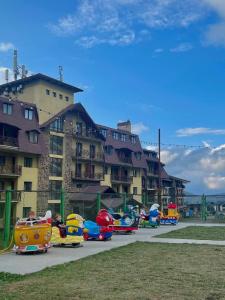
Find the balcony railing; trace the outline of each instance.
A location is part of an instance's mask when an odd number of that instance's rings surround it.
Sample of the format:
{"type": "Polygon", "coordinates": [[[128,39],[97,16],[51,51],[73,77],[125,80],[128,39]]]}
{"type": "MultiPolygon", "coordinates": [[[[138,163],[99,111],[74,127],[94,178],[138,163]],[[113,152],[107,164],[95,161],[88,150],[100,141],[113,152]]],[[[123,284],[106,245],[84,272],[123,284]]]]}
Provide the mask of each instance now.
{"type": "Polygon", "coordinates": [[[130,183],[131,181],[131,177],[127,176],[119,175],[115,174],[111,174],[111,179],[112,181],[123,182],[130,183]]]}
{"type": "Polygon", "coordinates": [[[132,159],[129,157],[123,157],[118,155],[119,160],[121,163],[128,164],[132,164],[132,159]]]}
{"type": "Polygon", "coordinates": [[[100,161],[104,161],[104,154],[99,152],[93,153],[87,150],[82,150],[81,152],[77,151],[76,152],[74,158],[78,159],[91,160],[100,161]]]}
{"type": "Polygon", "coordinates": [[[104,177],[103,173],[96,173],[92,174],[94,173],[82,172],[72,172],[72,179],[81,180],[99,181],[100,181],[104,179],[104,177]]]}
{"type": "Polygon", "coordinates": [[[81,130],[83,131],[78,131],[75,129],[74,128],[73,133],[74,135],[79,138],[90,139],[99,139],[98,134],[98,132],[96,131],[94,131],[90,130],[92,131],[86,130],[88,131],[83,130],[85,131],[81,130]]]}
{"type": "Polygon", "coordinates": [[[0,145],[10,146],[14,147],[18,147],[18,139],[13,137],[1,136],[0,137],[0,145]]]}
{"type": "Polygon", "coordinates": [[[14,165],[7,165],[7,164],[3,166],[0,166],[0,175],[2,175],[7,176],[5,175],[12,176],[21,176],[22,172],[22,166],[16,165],[12,166],[14,165]]]}

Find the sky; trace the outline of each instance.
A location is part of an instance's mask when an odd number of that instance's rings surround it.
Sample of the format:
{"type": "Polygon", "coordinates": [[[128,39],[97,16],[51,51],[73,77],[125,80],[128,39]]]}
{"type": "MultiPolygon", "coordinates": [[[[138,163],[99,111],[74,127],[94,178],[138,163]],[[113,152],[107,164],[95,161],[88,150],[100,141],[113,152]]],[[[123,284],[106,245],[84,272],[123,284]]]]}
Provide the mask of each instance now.
{"type": "Polygon", "coordinates": [[[55,1],[50,0],[26,1],[0,0],[0,82],[4,82],[4,68],[11,69],[13,49],[18,49],[20,64],[25,64],[30,73],[42,73],[58,78],[58,65],[64,66],[64,81],[79,87],[85,91],[77,95],[76,100],[83,104],[96,123],[114,127],[118,122],[130,119],[133,125],[133,132],[139,134],[144,147],[155,149],[151,143],[157,143],[157,129],[161,128],[162,145],[162,159],[166,164],[168,173],[191,181],[187,188],[189,192],[214,194],[225,192],[225,15],[225,0],[77,0],[55,1]],[[167,145],[187,145],[182,147],[167,145]],[[190,146],[202,146],[201,149],[190,146]]]}

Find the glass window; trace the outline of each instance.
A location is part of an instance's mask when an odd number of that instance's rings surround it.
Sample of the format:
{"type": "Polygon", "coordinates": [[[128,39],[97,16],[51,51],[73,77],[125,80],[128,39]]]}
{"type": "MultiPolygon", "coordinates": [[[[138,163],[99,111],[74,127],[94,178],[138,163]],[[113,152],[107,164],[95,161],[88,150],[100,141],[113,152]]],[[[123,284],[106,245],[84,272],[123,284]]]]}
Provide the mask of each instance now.
{"type": "Polygon", "coordinates": [[[50,130],[53,131],[59,132],[63,132],[63,120],[62,118],[58,118],[50,124],[50,130]]]}
{"type": "Polygon", "coordinates": [[[63,99],[63,95],[61,94],[59,94],[59,98],[62,100],[63,99]]]}
{"type": "Polygon", "coordinates": [[[29,214],[31,210],[31,207],[23,207],[23,218],[28,218],[29,214]]]}
{"type": "Polygon", "coordinates": [[[93,159],[95,158],[96,150],[96,149],[95,145],[90,145],[90,158],[93,159]]]}
{"type": "Polygon", "coordinates": [[[118,140],[119,140],[119,133],[114,131],[113,134],[113,139],[118,140]]]}
{"type": "Polygon", "coordinates": [[[65,96],[65,100],[68,102],[69,101],[69,97],[67,96],[65,96]]]}
{"type": "Polygon", "coordinates": [[[5,186],[4,183],[4,181],[0,181],[0,191],[3,191],[5,186]]]}
{"type": "Polygon", "coordinates": [[[33,109],[26,108],[25,111],[25,116],[24,114],[25,118],[25,119],[32,120],[33,118],[33,109]]]}
{"type": "Polygon", "coordinates": [[[29,192],[32,190],[32,182],[30,182],[26,181],[25,183],[24,181],[24,191],[29,192]]]}
{"type": "Polygon", "coordinates": [[[56,180],[50,180],[49,183],[49,189],[50,193],[49,198],[51,200],[60,200],[61,196],[62,185],[62,181],[56,180]]]}
{"type": "Polygon", "coordinates": [[[81,163],[76,163],[76,172],[75,170],[76,177],[81,177],[81,173],[82,167],[81,163]]]}
{"type": "Polygon", "coordinates": [[[51,154],[62,155],[63,153],[63,137],[55,136],[56,135],[51,135],[50,138],[50,152],[51,154]]]}
{"type": "Polygon", "coordinates": [[[57,96],[56,92],[51,93],[53,94],[53,97],[56,97],[57,96]]]}
{"type": "Polygon", "coordinates": [[[5,156],[0,156],[0,166],[4,166],[6,161],[6,160],[5,156]]]}
{"type": "Polygon", "coordinates": [[[126,134],[121,134],[121,141],[126,142],[127,136],[126,134]]]}
{"type": "Polygon", "coordinates": [[[135,156],[137,160],[141,160],[141,152],[137,152],[136,151],[135,156]]]}
{"type": "Polygon", "coordinates": [[[77,143],[76,146],[76,156],[81,157],[82,155],[82,150],[83,146],[82,143],[77,143]]]}
{"type": "Polygon", "coordinates": [[[82,135],[82,123],[80,122],[76,122],[76,134],[81,135],[82,135]]]}
{"type": "Polygon", "coordinates": [[[134,145],[136,142],[136,137],[135,136],[131,136],[131,141],[134,145]]]}
{"type": "Polygon", "coordinates": [[[46,89],[46,95],[50,95],[50,90],[48,89],[46,89]]]}
{"type": "Polygon", "coordinates": [[[100,132],[104,137],[107,137],[107,130],[102,128],[101,127],[100,132]]]}
{"type": "Polygon", "coordinates": [[[133,187],[133,194],[136,195],[137,195],[137,187],[133,187]]]}
{"type": "Polygon", "coordinates": [[[24,157],[24,167],[32,168],[33,159],[29,157],[24,157]]]}
{"type": "Polygon", "coordinates": [[[113,147],[110,145],[104,147],[104,152],[109,155],[111,155],[113,151],[113,147]]]}
{"type": "Polygon", "coordinates": [[[61,177],[62,175],[62,159],[56,158],[50,158],[50,176],[56,176],[61,177]]]}
{"type": "Polygon", "coordinates": [[[3,113],[6,114],[11,115],[12,113],[12,104],[4,103],[3,104],[3,113]]]}
{"type": "Polygon", "coordinates": [[[38,133],[35,131],[32,131],[28,132],[28,138],[30,143],[37,144],[38,142],[38,133]]]}

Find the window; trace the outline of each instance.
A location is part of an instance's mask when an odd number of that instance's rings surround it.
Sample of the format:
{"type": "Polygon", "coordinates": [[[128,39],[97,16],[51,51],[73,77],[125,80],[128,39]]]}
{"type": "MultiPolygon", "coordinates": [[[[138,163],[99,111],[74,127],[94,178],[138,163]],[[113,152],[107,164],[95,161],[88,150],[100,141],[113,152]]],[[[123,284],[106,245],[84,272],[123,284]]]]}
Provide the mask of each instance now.
{"type": "Polygon", "coordinates": [[[55,136],[56,135],[51,135],[50,138],[50,152],[51,154],[62,155],[63,153],[63,137],[55,136]]]}
{"type": "Polygon", "coordinates": [[[136,137],[135,136],[131,136],[131,141],[134,145],[136,142],[136,137]]]}
{"type": "Polygon", "coordinates": [[[53,97],[56,97],[57,96],[56,92],[51,93],[53,94],[53,97]]]}
{"type": "Polygon", "coordinates": [[[50,130],[53,131],[59,132],[63,132],[63,120],[62,118],[58,118],[50,124],[50,130]]]}
{"type": "Polygon", "coordinates": [[[141,160],[141,152],[135,152],[135,156],[137,160],[141,160]]]}
{"type": "Polygon", "coordinates": [[[4,185],[5,187],[4,182],[4,181],[0,181],[0,191],[4,191],[4,185]]]}
{"type": "Polygon", "coordinates": [[[38,142],[38,132],[36,131],[29,131],[28,134],[28,138],[30,143],[37,144],[38,142]]]}
{"type": "Polygon", "coordinates": [[[83,147],[82,143],[77,143],[76,146],[76,156],[81,157],[82,155],[82,145],[83,147]]]}
{"type": "Polygon", "coordinates": [[[95,145],[90,145],[90,158],[92,159],[96,158],[95,157],[96,148],[95,145]]]}
{"type": "Polygon", "coordinates": [[[65,100],[68,102],[69,101],[69,97],[67,96],[65,96],[65,100]]]}
{"type": "Polygon", "coordinates": [[[101,127],[100,132],[106,139],[107,135],[107,130],[102,128],[101,127]]]}
{"type": "Polygon", "coordinates": [[[76,134],[81,135],[82,135],[82,123],[80,122],[76,122],[76,134]]]}
{"type": "Polygon", "coordinates": [[[63,95],[61,94],[59,94],[59,98],[62,100],[63,99],[63,95]]]}
{"type": "Polygon", "coordinates": [[[4,103],[3,104],[3,113],[6,114],[11,115],[12,113],[12,104],[4,103]]]}
{"type": "Polygon", "coordinates": [[[125,134],[121,134],[121,141],[126,142],[127,138],[127,135],[125,134]]]}
{"type": "Polygon", "coordinates": [[[104,169],[104,174],[106,174],[107,176],[108,172],[108,167],[106,165],[104,169]]]}
{"type": "Polygon", "coordinates": [[[75,170],[76,177],[81,177],[81,175],[82,165],[79,163],[77,163],[76,166],[76,172],[75,170]]]}
{"type": "Polygon", "coordinates": [[[119,140],[119,133],[114,131],[113,134],[113,139],[118,140],[119,140]]]}
{"type": "Polygon", "coordinates": [[[50,158],[50,176],[56,176],[61,177],[62,175],[62,159],[56,158],[50,158]]]}
{"type": "Polygon", "coordinates": [[[137,187],[133,187],[133,194],[136,195],[137,195],[137,187]]]}
{"type": "Polygon", "coordinates": [[[109,155],[112,155],[113,151],[113,147],[110,145],[104,147],[104,152],[109,155]]]}
{"type": "Polygon", "coordinates": [[[62,187],[62,181],[56,180],[50,180],[49,183],[49,187],[50,193],[49,198],[50,196],[50,200],[60,200],[62,187]]]}
{"type": "Polygon", "coordinates": [[[5,156],[0,156],[0,166],[4,166],[6,161],[6,160],[5,156]]]}
{"type": "Polygon", "coordinates": [[[135,168],[133,171],[133,177],[137,177],[137,170],[135,168]]]}
{"type": "Polygon", "coordinates": [[[29,192],[32,190],[32,182],[27,182],[29,181],[25,182],[24,183],[24,191],[29,192]]]}
{"type": "Polygon", "coordinates": [[[25,118],[25,119],[32,120],[33,118],[33,109],[26,108],[25,111],[25,116],[24,114],[25,118]]]}
{"type": "Polygon", "coordinates": [[[28,218],[29,214],[31,210],[31,207],[23,207],[23,218],[28,218]]]}
{"type": "Polygon", "coordinates": [[[46,95],[50,95],[50,90],[48,89],[46,89],[46,95]]]}
{"type": "Polygon", "coordinates": [[[32,165],[33,159],[29,157],[24,157],[24,167],[31,168],[32,168],[32,165]]]}

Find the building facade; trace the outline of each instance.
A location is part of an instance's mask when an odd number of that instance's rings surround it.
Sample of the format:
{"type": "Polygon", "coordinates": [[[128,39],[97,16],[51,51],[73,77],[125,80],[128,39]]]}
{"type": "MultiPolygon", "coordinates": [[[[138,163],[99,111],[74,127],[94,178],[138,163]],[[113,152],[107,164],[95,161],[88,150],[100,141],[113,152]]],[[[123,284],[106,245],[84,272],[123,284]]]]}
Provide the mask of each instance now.
{"type": "Polygon", "coordinates": [[[0,189],[5,189],[37,191],[28,199],[29,203],[16,203],[15,215],[19,217],[24,216],[27,209],[33,209],[40,215],[50,208],[55,212],[59,211],[61,192],[63,188],[67,192],[65,202],[67,212],[74,210],[73,194],[89,186],[110,187],[117,193],[130,194],[135,200],[140,202],[144,199],[149,203],[157,200],[160,193],[164,206],[171,200],[181,205],[186,181],[167,174],[163,164],[160,165],[161,183],[159,190],[159,163],[156,151],[143,150],[138,135],[132,134],[130,121],[118,123],[116,128],[110,128],[103,125],[96,125],[85,109],[80,103],[75,103],[74,94],[83,90],[42,74],[37,74],[8,83],[0,85],[0,102],[1,106],[0,119],[0,172],[0,189]],[[7,173],[6,168],[11,168],[11,173],[7,173]]]}

